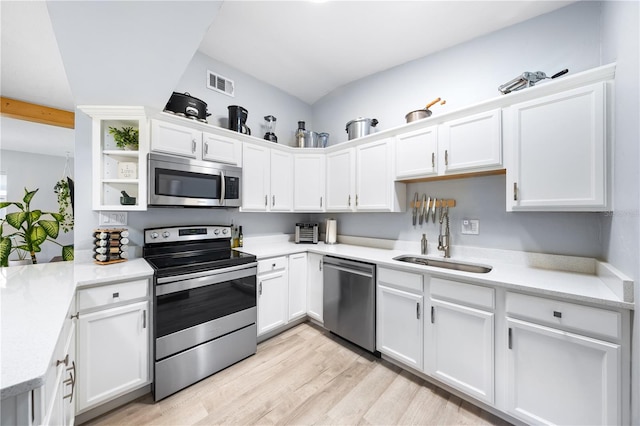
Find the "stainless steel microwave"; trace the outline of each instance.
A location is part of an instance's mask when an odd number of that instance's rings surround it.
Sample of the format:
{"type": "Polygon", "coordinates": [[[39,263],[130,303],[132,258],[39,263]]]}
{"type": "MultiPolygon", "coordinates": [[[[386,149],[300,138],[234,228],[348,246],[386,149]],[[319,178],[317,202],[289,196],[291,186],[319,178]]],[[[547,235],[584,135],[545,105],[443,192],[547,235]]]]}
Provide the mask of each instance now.
{"type": "Polygon", "coordinates": [[[241,207],[241,179],[242,171],[240,167],[212,162],[194,160],[175,156],[152,153],[148,155],[148,206],[177,207],[241,207]]]}

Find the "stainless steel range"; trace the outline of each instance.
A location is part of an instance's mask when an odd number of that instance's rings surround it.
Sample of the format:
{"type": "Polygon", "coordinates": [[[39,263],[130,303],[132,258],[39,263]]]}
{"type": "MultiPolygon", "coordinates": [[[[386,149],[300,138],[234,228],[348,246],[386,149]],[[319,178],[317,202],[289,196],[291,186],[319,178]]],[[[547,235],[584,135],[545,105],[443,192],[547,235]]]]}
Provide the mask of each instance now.
{"type": "Polygon", "coordinates": [[[155,365],[154,398],[158,401],[210,375],[255,353],[257,348],[256,309],[256,280],[257,264],[255,256],[231,250],[231,228],[227,226],[184,226],[146,229],[143,256],[155,270],[154,279],[154,315],[155,365]]]}

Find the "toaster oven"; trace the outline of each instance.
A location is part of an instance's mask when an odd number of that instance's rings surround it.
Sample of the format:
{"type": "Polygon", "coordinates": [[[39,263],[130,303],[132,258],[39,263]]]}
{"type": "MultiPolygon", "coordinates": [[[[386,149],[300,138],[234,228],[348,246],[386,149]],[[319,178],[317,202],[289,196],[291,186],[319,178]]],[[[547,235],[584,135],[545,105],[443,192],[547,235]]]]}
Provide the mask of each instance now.
{"type": "Polygon", "coordinates": [[[296,223],[295,232],[295,243],[308,243],[317,244],[318,242],[319,228],[317,223],[296,223]]]}

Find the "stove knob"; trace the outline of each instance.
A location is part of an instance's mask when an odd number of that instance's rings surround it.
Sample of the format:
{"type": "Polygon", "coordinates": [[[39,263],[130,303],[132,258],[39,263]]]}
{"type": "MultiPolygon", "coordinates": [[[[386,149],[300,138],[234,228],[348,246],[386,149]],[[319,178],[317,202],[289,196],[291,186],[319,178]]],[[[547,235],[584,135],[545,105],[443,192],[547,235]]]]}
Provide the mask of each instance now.
{"type": "Polygon", "coordinates": [[[228,229],[226,228],[225,227],[222,231],[222,232],[224,235],[228,234],[228,229]]]}
{"type": "Polygon", "coordinates": [[[216,228],[217,229],[214,229],[213,233],[215,234],[213,235],[218,235],[220,232],[220,230],[216,228]]]}
{"type": "Polygon", "coordinates": [[[156,232],[152,232],[150,235],[151,238],[154,239],[158,238],[159,234],[156,232]]]}
{"type": "Polygon", "coordinates": [[[169,238],[170,234],[168,231],[164,231],[162,235],[164,239],[165,238],[169,238]]]}

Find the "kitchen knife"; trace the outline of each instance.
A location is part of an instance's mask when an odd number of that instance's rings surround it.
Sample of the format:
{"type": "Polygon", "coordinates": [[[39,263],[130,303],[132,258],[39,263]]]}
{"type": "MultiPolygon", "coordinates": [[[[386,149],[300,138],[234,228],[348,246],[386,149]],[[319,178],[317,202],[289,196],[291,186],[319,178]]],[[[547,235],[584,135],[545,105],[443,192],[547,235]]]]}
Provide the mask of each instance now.
{"type": "Polygon", "coordinates": [[[425,215],[425,210],[426,196],[427,195],[423,194],[422,199],[422,201],[420,205],[419,220],[419,224],[422,225],[424,221],[425,215]]]}
{"type": "Polygon", "coordinates": [[[437,198],[435,198],[433,199],[432,214],[432,220],[434,224],[436,221],[436,210],[437,198]]]}
{"type": "Polygon", "coordinates": [[[415,226],[417,221],[417,217],[418,205],[417,207],[419,194],[416,192],[414,197],[413,210],[412,221],[414,226],[415,226]]]}

